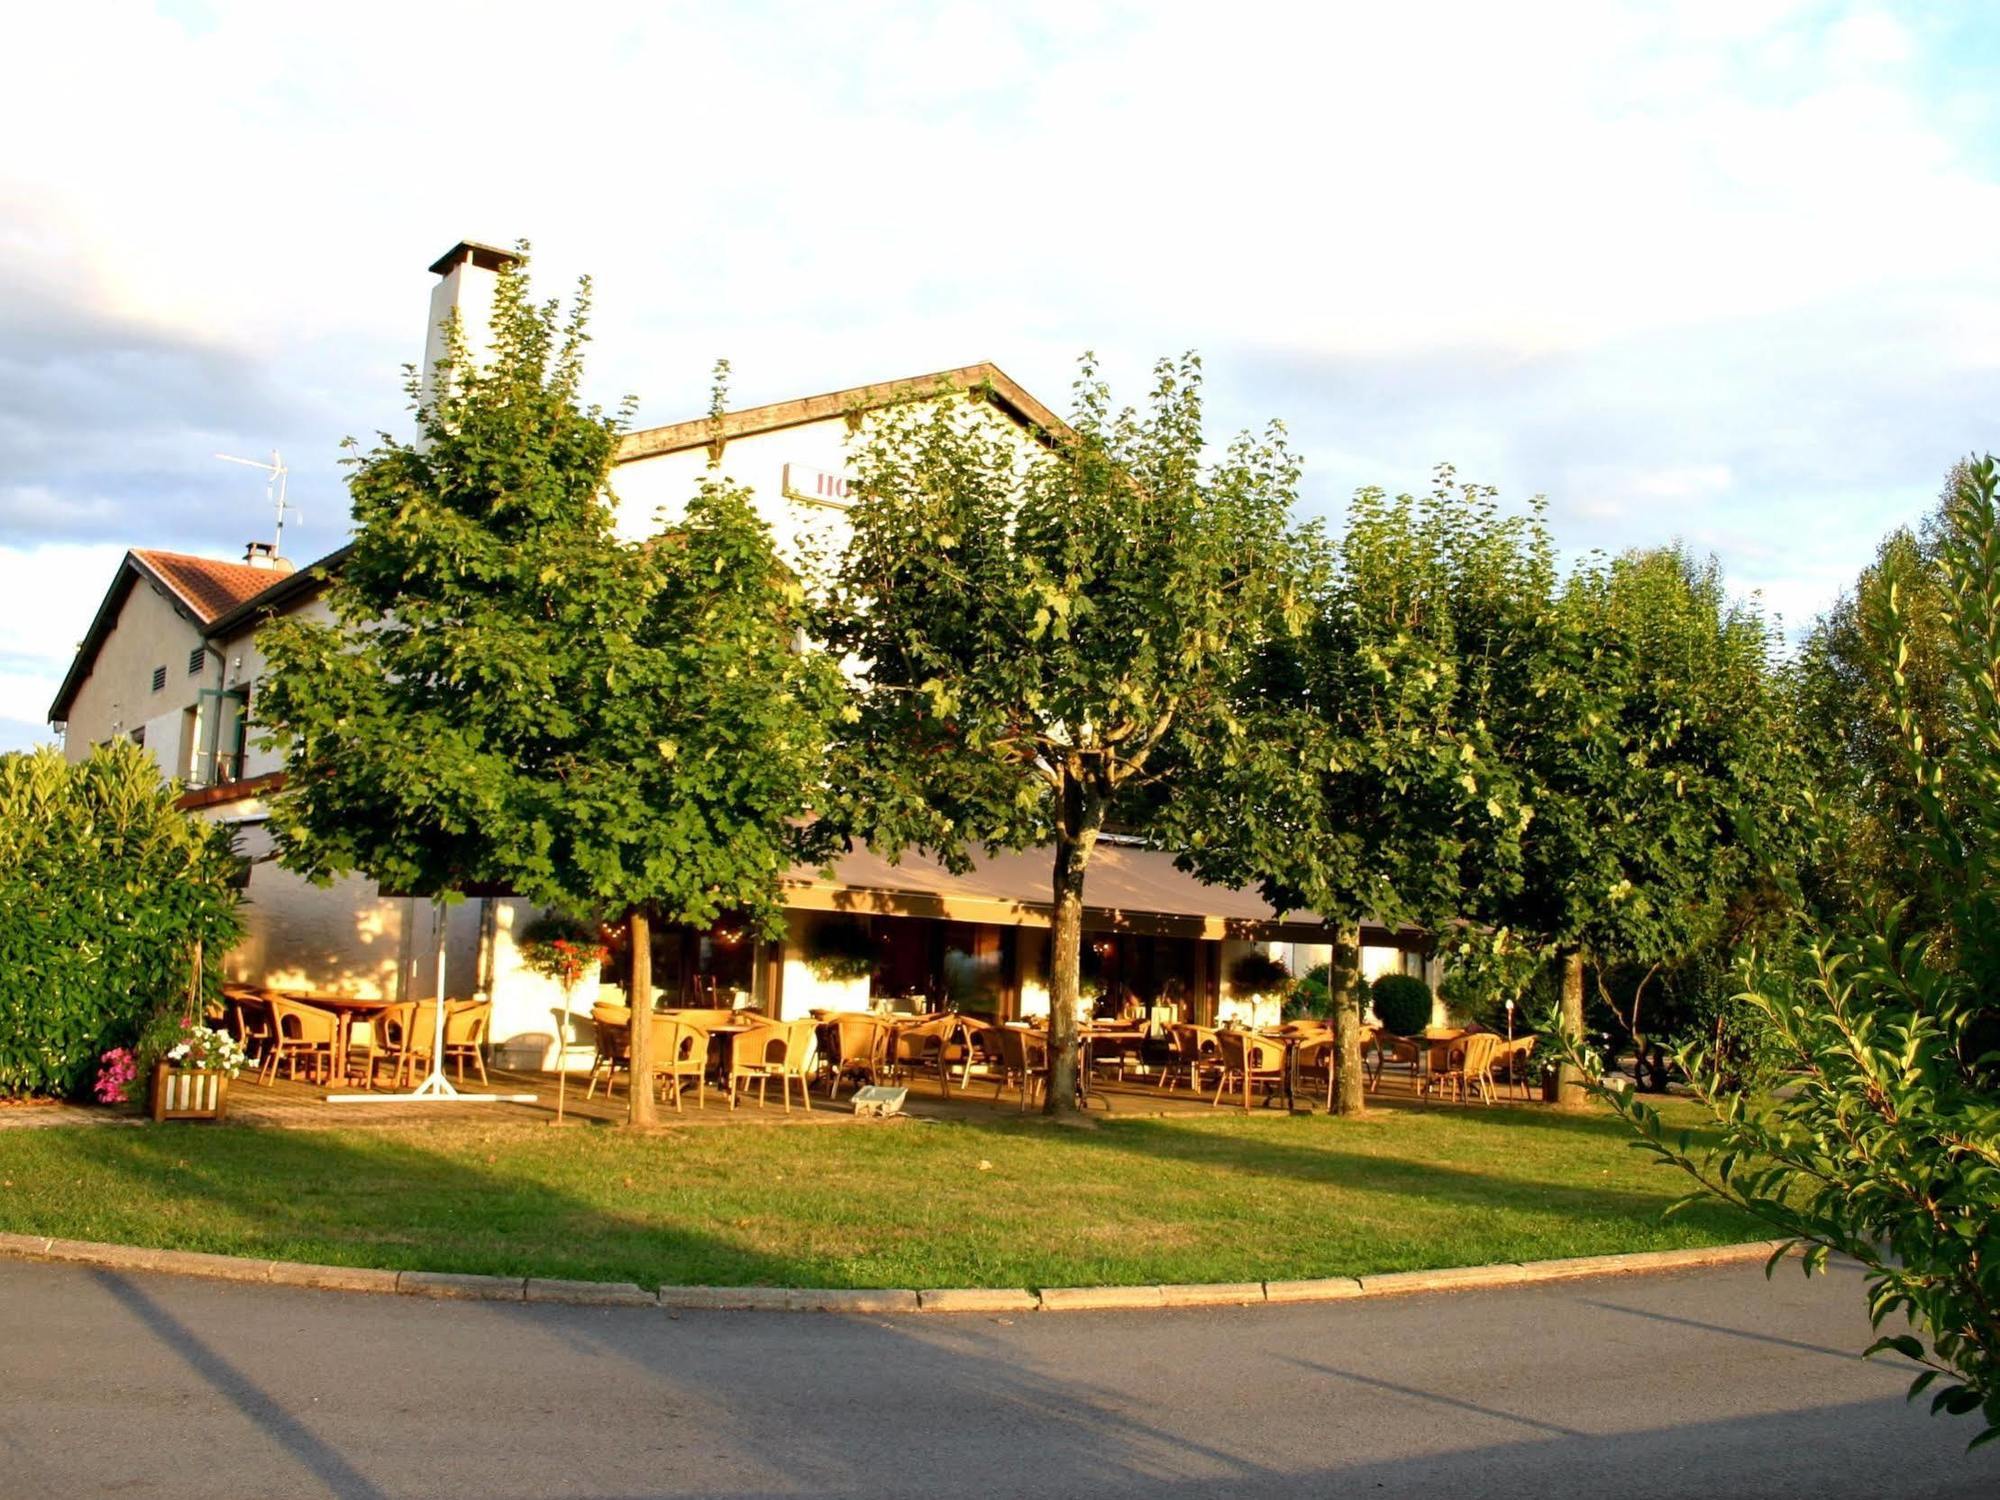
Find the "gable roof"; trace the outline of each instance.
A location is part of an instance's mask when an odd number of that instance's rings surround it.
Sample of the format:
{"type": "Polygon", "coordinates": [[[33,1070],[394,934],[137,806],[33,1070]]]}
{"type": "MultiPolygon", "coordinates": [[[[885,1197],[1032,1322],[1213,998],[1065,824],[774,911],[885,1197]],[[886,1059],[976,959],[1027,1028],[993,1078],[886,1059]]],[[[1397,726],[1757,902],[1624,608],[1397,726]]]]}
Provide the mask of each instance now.
{"type": "Polygon", "coordinates": [[[159,586],[179,614],[206,636],[219,621],[243,614],[260,599],[299,587],[298,580],[317,569],[277,574],[272,569],[155,549],[133,549],[126,553],[78,649],[48,714],[52,723],[66,722],[68,712],[134,586],[142,580],[159,586]]]}
{"type": "Polygon", "coordinates": [[[988,390],[995,405],[1025,425],[1051,434],[1068,431],[1061,419],[990,361],[904,379],[859,386],[825,394],[724,413],[720,418],[705,417],[628,433],[621,441],[615,462],[622,463],[707,446],[719,437],[722,441],[837,418],[947,391],[988,390]]]}
{"type": "Polygon", "coordinates": [[[205,627],[212,620],[269,587],[280,575],[272,569],[152,549],[134,549],[129,555],[192,610],[197,623],[205,627]]]}

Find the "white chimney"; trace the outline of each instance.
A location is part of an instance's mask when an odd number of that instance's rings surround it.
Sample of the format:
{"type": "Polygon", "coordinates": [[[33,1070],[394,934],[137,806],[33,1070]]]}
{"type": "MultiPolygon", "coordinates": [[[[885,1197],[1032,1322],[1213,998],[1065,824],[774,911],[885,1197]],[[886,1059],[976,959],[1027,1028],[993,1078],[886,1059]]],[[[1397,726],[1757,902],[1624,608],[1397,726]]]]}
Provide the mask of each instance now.
{"type": "Polygon", "coordinates": [[[459,319],[466,349],[476,358],[483,358],[490,344],[490,323],[500,268],[519,264],[521,257],[517,253],[479,242],[461,241],[428,268],[441,279],[432,289],[421,377],[421,400],[429,403],[438,362],[445,357],[445,332],[455,311],[459,319]]]}
{"type": "Polygon", "coordinates": [[[246,546],[244,565],[254,568],[288,574],[295,568],[291,561],[278,555],[276,544],[262,541],[251,541],[246,546]]]}

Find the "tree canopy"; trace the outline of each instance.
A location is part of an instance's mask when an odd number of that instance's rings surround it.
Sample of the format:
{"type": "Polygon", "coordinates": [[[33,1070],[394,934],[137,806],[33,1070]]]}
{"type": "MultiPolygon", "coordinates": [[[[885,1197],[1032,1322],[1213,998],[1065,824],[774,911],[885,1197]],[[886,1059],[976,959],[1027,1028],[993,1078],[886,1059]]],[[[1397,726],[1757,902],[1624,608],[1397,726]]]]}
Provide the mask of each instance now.
{"type": "Polygon", "coordinates": [[[1081,902],[1092,851],[1108,826],[1143,835],[1196,745],[1230,726],[1234,685],[1267,640],[1305,627],[1310,560],[1290,527],[1298,468],[1279,429],[1238,439],[1213,460],[1204,452],[1198,363],[1160,362],[1145,412],[1117,408],[1086,358],[1068,425],[1027,439],[980,398],[944,395],[894,409],[865,425],[852,453],[852,534],[839,561],[827,632],[830,644],[860,665],[861,687],[839,758],[848,829],[888,856],[914,845],[961,869],[973,847],[1052,847],[1051,1111],[1064,1109],[1073,1087],[1081,902]]]}

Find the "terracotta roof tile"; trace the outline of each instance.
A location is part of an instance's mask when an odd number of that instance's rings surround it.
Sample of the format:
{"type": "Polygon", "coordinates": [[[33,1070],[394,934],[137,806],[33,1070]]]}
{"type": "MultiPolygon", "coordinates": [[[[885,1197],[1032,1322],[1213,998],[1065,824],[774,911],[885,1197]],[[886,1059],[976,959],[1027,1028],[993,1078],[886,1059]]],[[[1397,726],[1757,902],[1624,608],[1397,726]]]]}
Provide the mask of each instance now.
{"type": "Polygon", "coordinates": [[[200,616],[205,625],[278,582],[286,573],[277,570],[151,549],[134,549],[134,555],[180,596],[183,601],[200,616]]]}

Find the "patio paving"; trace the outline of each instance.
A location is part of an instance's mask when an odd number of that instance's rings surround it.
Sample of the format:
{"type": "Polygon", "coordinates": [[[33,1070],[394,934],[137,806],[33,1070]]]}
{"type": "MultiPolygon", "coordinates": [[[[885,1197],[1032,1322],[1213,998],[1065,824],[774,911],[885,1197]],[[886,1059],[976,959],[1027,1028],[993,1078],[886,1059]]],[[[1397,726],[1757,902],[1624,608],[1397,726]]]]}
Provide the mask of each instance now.
{"type": "MultiPolygon", "coordinates": [[[[232,1088],[229,1118],[237,1123],[300,1128],[395,1126],[444,1119],[484,1123],[553,1122],[556,1111],[556,1077],[551,1073],[492,1069],[487,1085],[472,1077],[459,1087],[470,1093],[534,1093],[533,1103],[325,1102],[327,1087],[282,1079],[267,1087],[243,1079],[232,1088]]],[[[688,1127],[867,1124],[852,1113],[850,1090],[832,1102],[816,1087],[811,1112],[795,1106],[789,1114],[775,1102],[760,1108],[751,1096],[732,1111],[719,1091],[710,1089],[706,1108],[658,1106],[662,1126],[688,1127]]],[[[1217,1113],[1210,1096],[1158,1089],[1156,1076],[1128,1076],[1124,1081],[1100,1080],[1091,1085],[1089,1114],[1094,1117],[1133,1118],[1189,1117],[1217,1113]]],[[[933,1078],[909,1078],[904,1114],[918,1120],[987,1120],[1019,1113],[1019,1095],[1009,1091],[996,1100],[992,1081],[974,1078],[969,1088],[954,1087],[946,1098],[933,1078]]],[[[589,1100],[572,1077],[564,1108],[565,1118],[592,1125],[623,1124],[628,1106],[623,1088],[610,1100],[601,1089],[589,1100]]],[[[1417,1102],[1409,1079],[1391,1076],[1370,1097],[1370,1104],[1412,1106],[1417,1102]]],[[[1323,1110],[1324,1094],[1301,1093],[1299,1107],[1323,1110]]],[[[1438,1103],[1437,1108],[1480,1107],[1438,1103]]],[[[1258,1105],[1252,1113],[1278,1112],[1258,1105]]]]}

